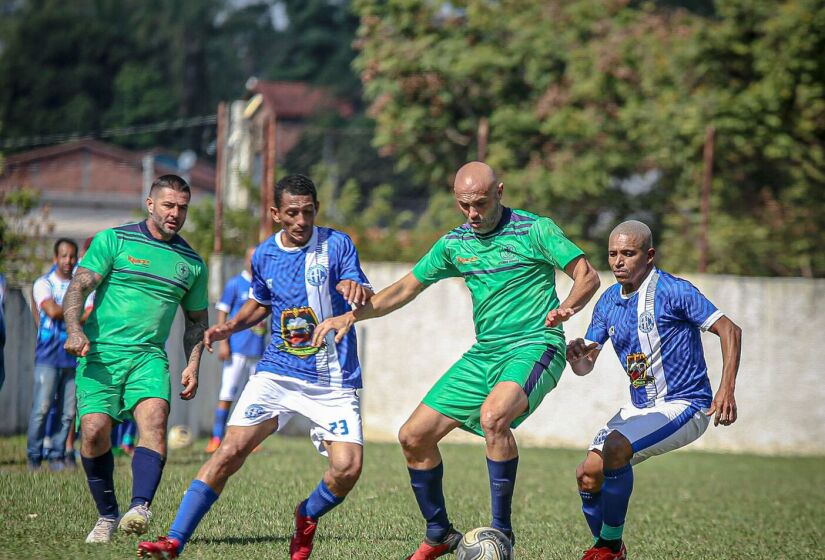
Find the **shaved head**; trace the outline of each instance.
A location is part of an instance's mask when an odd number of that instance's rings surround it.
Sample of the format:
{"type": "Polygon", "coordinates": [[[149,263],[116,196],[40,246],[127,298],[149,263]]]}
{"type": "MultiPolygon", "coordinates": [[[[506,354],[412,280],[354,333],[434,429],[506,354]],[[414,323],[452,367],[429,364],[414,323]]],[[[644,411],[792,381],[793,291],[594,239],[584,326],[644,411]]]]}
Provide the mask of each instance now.
{"type": "Polygon", "coordinates": [[[503,191],[503,186],[490,166],[482,162],[472,161],[462,166],[456,174],[453,187],[454,195],[460,210],[467,217],[467,222],[474,232],[481,234],[489,233],[495,229],[503,213],[501,202],[503,191]]]}
{"type": "Polygon", "coordinates": [[[649,227],[641,221],[634,220],[630,220],[621,223],[614,228],[610,235],[610,240],[617,236],[623,235],[633,239],[639,243],[639,248],[645,251],[653,247],[653,238],[652,233],[649,227]]]}
{"type": "Polygon", "coordinates": [[[485,190],[497,185],[498,181],[495,173],[490,166],[482,162],[476,161],[472,161],[462,166],[455,175],[454,188],[455,192],[471,190],[481,187],[485,190]]]}

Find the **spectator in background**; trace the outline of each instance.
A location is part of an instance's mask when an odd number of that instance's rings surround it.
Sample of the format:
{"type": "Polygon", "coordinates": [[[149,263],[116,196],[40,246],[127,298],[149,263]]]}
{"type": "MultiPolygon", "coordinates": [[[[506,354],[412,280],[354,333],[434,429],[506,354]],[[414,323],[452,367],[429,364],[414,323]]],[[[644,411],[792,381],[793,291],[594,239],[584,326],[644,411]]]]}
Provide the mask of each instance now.
{"type": "MultiPolygon", "coordinates": [[[[215,412],[212,436],[205,451],[212,454],[218,448],[223,438],[230,407],[250,375],[254,374],[257,363],[262,355],[264,348],[265,323],[262,322],[248,330],[237,332],[228,339],[221,342],[217,356],[224,362],[219,399],[215,412]]],[[[235,316],[248,299],[251,280],[251,265],[255,247],[248,247],[245,256],[245,269],[239,274],[229,279],[220,300],[215,306],[218,311],[217,324],[223,324],[230,318],[235,316]]]]}
{"type": "Polygon", "coordinates": [[[35,357],[33,400],[27,439],[27,456],[30,471],[38,470],[44,458],[48,460],[50,469],[58,471],[64,468],[65,448],[75,409],[75,378],[76,358],[68,354],[63,347],[66,337],[62,304],[64,295],[69,285],[77,261],[78,247],[74,241],[61,237],[54,245],[54,269],[36,280],[33,287],[33,300],[38,312],[38,324],[35,357]],[[43,441],[46,427],[45,422],[49,408],[55,400],[60,414],[59,428],[53,435],[50,449],[44,454],[43,441]]]}

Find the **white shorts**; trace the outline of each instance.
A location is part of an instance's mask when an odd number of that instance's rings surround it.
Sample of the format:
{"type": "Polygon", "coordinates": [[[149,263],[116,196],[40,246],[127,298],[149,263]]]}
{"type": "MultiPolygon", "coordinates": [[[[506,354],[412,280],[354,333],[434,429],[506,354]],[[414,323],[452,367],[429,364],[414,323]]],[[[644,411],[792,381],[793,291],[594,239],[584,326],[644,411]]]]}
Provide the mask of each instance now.
{"type": "Polygon", "coordinates": [[[685,446],[699,438],[709,426],[710,418],[706,415],[707,409],[703,409],[688,401],[671,401],[657,404],[653,407],[641,409],[629,404],[625,405],[598,433],[589,448],[591,450],[602,450],[604,442],[610,433],[616,430],[630,441],[634,453],[630,462],[633,466],[647,459],[685,446]]]}
{"type": "Polygon", "coordinates": [[[247,356],[237,353],[232,353],[230,360],[224,362],[222,374],[222,381],[218,400],[231,402],[235,400],[248,378],[254,375],[256,366],[259,358],[247,356]]]}
{"type": "Polygon", "coordinates": [[[278,418],[279,431],[297,414],[303,415],[311,422],[310,437],[321,455],[327,455],[323,441],[347,442],[363,445],[363,437],[359,395],[355,389],[314,385],[298,379],[267,372],[258,372],[250,378],[240,396],[228,423],[231,426],[253,426],[273,418],[278,418]]]}

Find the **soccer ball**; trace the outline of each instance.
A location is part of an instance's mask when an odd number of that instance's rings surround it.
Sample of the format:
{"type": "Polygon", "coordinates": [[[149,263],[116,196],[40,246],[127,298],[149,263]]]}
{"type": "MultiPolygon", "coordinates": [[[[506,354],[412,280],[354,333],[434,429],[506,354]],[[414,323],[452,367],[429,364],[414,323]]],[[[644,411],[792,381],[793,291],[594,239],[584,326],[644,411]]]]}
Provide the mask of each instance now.
{"type": "Polygon", "coordinates": [[[480,527],[465,533],[455,552],[456,560],[512,560],[514,556],[510,539],[499,530],[488,527],[480,527]]]}
{"type": "Polygon", "coordinates": [[[169,448],[175,450],[182,449],[189,446],[193,443],[193,435],[189,427],[185,425],[175,425],[168,431],[168,444],[169,448]]]}

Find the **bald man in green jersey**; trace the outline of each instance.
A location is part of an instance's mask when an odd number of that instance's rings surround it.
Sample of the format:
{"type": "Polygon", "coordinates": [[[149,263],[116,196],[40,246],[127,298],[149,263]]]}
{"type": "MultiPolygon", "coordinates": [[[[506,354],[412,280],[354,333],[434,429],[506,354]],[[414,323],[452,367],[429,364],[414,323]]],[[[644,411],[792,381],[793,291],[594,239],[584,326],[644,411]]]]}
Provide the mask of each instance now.
{"type": "Polygon", "coordinates": [[[571,242],[551,219],[501,205],[504,187],[490,167],[480,162],[469,162],[456,173],[453,195],[468,222],[443,236],[407,275],[374,296],[365,306],[322,322],[314,332],[314,344],[319,345],[329,330],[337,330],[336,341],[343,337],[356,321],[383,316],[409,303],[428,286],[447,277],[463,277],[472,295],[477,342],[437,382],[400,430],[399,437],[407,462],[413,490],[427,525],[426,538],[408,560],[429,560],[453,551],[462,537],[449,523],[442,488],[442,461],[437,442],[457,427],[485,437],[492,503],[492,525],[514,540],[510,516],[519,453],[511,430],[529,416],[556,385],[565,366],[565,340],[561,324],[583,308],[599,287],[599,277],[578,247],[571,242]],[[562,270],[575,281],[567,298],[560,303],[555,291],[555,269],[562,270]]]}
{"type": "Polygon", "coordinates": [[[185,323],[184,342],[187,364],[181,376],[182,391],[179,396],[185,400],[193,398],[197,389],[199,365],[203,346],[202,337],[207,325],[207,269],[203,260],[178,234],[185,221],[191,194],[189,185],[179,176],[165,175],[155,179],[146,202],[149,217],[144,221],[108,229],[97,234],[79,266],[63,300],[64,314],[67,331],[66,350],[80,357],[76,375],[77,407],[82,433],[81,459],[99,514],[98,520],[86,539],[87,543],[107,543],[118,528],[127,533],[141,534],[146,532],[151,515],[149,507],[160,481],[166,454],[166,433],[171,393],[171,382],[165,344],[178,308],[183,308],[185,323]],[[136,421],[140,435],[139,446],[135,448],[132,460],[133,485],[130,509],[120,518],[114,490],[113,473],[114,465],[110,441],[113,424],[132,418],[136,421]],[[96,293],[94,310],[83,328],[80,324],[83,300],[93,289],[96,293]]]}

